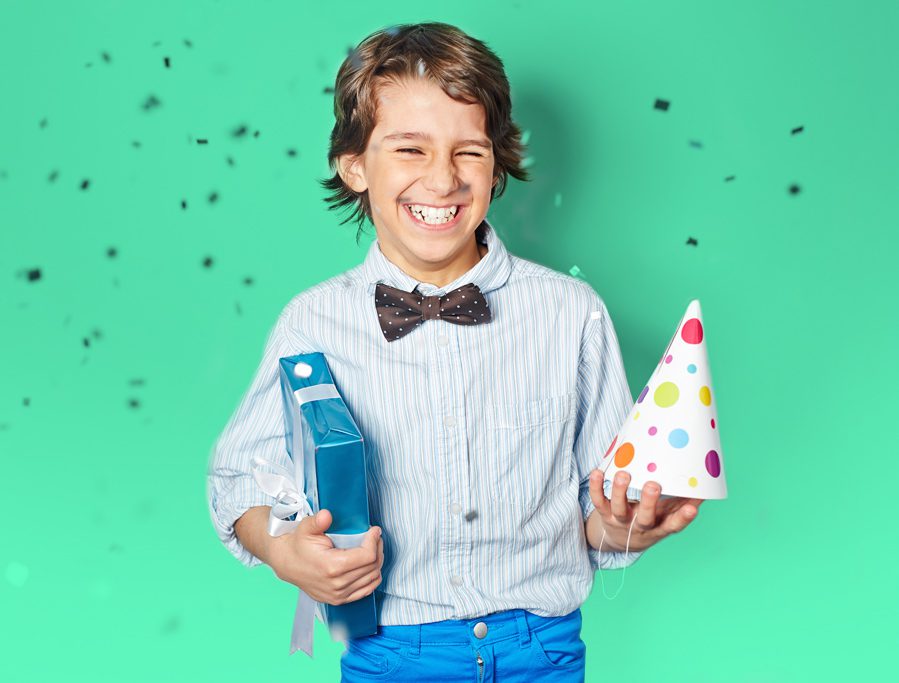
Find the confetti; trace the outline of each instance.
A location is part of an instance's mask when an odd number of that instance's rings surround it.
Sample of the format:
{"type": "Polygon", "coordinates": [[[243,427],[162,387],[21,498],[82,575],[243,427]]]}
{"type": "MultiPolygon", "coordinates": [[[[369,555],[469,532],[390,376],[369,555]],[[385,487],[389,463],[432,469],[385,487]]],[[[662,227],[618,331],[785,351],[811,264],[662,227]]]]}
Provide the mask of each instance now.
{"type": "Polygon", "coordinates": [[[654,104],[654,109],[663,111],[667,111],[670,106],[670,101],[657,98],[654,104]]]}

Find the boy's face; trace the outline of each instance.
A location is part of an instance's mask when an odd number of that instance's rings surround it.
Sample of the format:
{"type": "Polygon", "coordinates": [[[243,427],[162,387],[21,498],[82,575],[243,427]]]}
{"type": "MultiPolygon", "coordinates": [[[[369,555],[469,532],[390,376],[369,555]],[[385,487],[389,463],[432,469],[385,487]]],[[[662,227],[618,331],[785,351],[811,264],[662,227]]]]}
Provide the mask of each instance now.
{"type": "Polygon", "coordinates": [[[338,159],[338,170],[345,182],[357,193],[367,190],[379,245],[387,258],[412,277],[441,287],[463,274],[478,262],[487,249],[476,244],[475,232],[485,217],[490,203],[490,190],[497,181],[493,176],[495,162],[491,142],[485,131],[486,114],[481,104],[466,104],[453,100],[436,85],[423,78],[398,84],[384,83],[378,89],[377,123],[363,155],[355,159],[345,154],[338,159]],[[427,226],[411,214],[408,204],[456,208],[456,216],[444,225],[427,226]],[[417,134],[411,137],[384,138],[407,133],[417,134]]]}

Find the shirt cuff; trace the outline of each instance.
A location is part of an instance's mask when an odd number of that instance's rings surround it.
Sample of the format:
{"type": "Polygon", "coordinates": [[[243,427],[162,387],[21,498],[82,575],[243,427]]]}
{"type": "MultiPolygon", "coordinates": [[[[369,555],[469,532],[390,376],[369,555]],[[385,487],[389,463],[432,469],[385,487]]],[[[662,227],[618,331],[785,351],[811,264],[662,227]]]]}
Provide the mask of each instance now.
{"type": "Polygon", "coordinates": [[[234,523],[250,508],[260,506],[271,506],[274,501],[272,497],[257,488],[255,480],[251,475],[242,474],[228,477],[229,487],[227,491],[222,491],[219,487],[221,483],[221,477],[208,476],[207,481],[209,509],[212,521],[219,538],[231,554],[247,567],[254,567],[265,562],[250,552],[239,540],[234,530],[234,523]],[[228,495],[228,491],[233,492],[238,491],[242,492],[241,496],[235,498],[228,495]]]}

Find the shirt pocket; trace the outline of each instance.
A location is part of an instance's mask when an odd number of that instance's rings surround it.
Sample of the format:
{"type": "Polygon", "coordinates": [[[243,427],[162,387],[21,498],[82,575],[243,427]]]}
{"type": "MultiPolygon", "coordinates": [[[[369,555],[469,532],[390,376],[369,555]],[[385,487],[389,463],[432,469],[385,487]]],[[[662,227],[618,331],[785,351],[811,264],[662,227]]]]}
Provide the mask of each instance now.
{"type": "Polygon", "coordinates": [[[576,406],[576,392],[521,401],[488,404],[485,417],[485,474],[488,479],[488,490],[495,504],[501,507],[514,506],[520,509],[533,509],[540,503],[541,499],[570,478],[573,459],[574,422],[576,406]]]}

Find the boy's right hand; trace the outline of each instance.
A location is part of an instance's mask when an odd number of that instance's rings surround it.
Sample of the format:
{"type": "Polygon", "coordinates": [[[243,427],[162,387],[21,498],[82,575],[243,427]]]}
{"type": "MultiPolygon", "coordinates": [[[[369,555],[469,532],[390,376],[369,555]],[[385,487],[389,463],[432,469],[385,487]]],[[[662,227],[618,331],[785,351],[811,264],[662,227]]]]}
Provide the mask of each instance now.
{"type": "Polygon", "coordinates": [[[333,605],[338,605],[355,601],[372,593],[381,581],[381,570],[384,558],[380,527],[372,527],[366,534],[360,547],[344,549],[335,548],[329,537],[325,535],[333,520],[330,512],[324,508],[316,514],[304,517],[292,532],[271,538],[271,566],[277,577],[300,588],[315,601],[333,605]]]}

